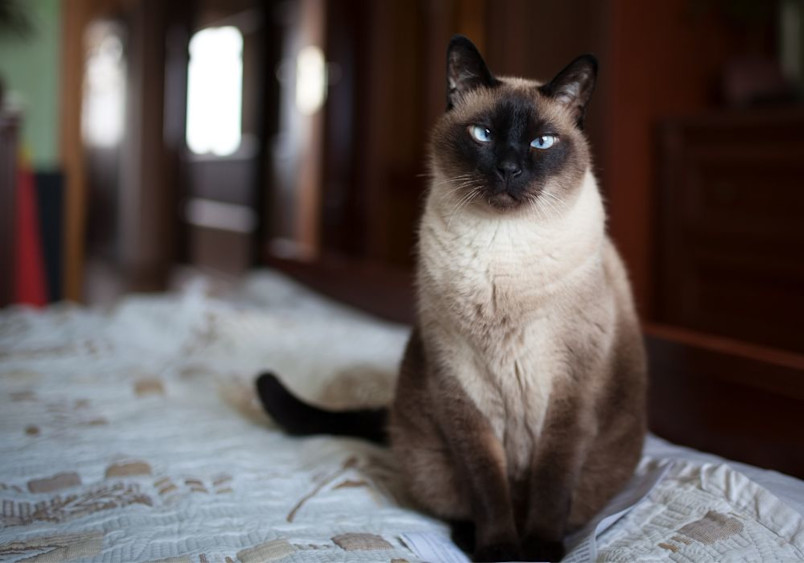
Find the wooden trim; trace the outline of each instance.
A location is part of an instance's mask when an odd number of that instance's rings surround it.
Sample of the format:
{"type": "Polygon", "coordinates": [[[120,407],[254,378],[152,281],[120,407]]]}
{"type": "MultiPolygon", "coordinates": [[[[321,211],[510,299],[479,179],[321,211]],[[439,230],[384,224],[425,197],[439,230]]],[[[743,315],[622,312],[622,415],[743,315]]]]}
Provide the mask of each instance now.
{"type": "Polygon", "coordinates": [[[758,389],[762,392],[776,393],[798,400],[804,400],[804,356],[790,352],[672,326],[648,323],[644,327],[646,336],[682,347],[688,351],[693,350],[718,358],[719,368],[706,375],[722,381],[758,389]]]}
{"type": "Polygon", "coordinates": [[[644,328],[647,335],[679,342],[689,345],[702,346],[723,353],[731,353],[748,359],[762,361],[780,365],[795,369],[804,370],[804,355],[759,345],[752,344],[742,341],[673,326],[654,323],[645,323],[644,328]]]}
{"type": "Polygon", "coordinates": [[[732,346],[731,342],[705,336],[700,338],[670,330],[658,330],[649,326],[646,339],[650,364],[649,425],[653,432],[674,442],[761,467],[771,468],[799,477],[804,477],[804,435],[801,431],[802,413],[804,409],[804,371],[787,361],[775,362],[782,357],[773,352],[732,346]]]}
{"type": "Polygon", "coordinates": [[[60,155],[65,178],[64,217],[65,225],[64,248],[63,294],[66,299],[81,300],[83,282],[86,211],[86,177],[84,163],[84,153],[81,134],[82,80],[84,69],[83,33],[91,12],[88,2],[79,0],[64,0],[62,8],[62,44],[60,118],[60,155]]]}
{"type": "MultiPolygon", "coordinates": [[[[296,235],[302,257],[314,258],[320,250],[320,231],[322,164],[324,114],[323,108],[310,115],[301,115],[299,119],[304,123],[309,132],[304,145],[301,150],[297,184],[298,198],[296,223],[297,227],[296,235]]],[[[300,4],[301,19],[299,32],[302,39],[302,45],[313,45],[323,49],[325,42],[326,3],[322,0],[302,0],[300,4]]]]}

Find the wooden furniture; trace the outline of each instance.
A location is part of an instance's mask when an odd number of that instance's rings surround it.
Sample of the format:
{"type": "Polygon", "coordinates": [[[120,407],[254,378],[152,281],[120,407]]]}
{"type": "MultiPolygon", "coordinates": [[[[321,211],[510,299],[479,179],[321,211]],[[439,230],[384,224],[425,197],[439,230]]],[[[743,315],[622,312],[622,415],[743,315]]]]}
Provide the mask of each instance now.
{"type": "Polygon", "coordinates": [[[804,108],[714,113],[663,121],[659,128],[656,224],[653,313],[647,324],[654,380],[652,395],[654,430],[671,439],[739,459],[801,475],[804,469],[802,400],[804,396],[804,225],[800,216],[804,206],[804,108]]]}
{"type": "Polygon", "coordinates": [[[14,301],[14,277],[10,274],[15,271],[14,265],[16,252],[15,247],[17,173],[19,118],[15,115],[5,112],[0,107],[0,282],[0,308],[14,301]]]}
{"type": "Polygon", "coordinates": [[[662,122],[660,130],[660,171],[655,305],[653,318],[655,322],[728,337],[733,339],[804,354],[804,221],[804,109],[798,110],[727,112],[662,122]]]}

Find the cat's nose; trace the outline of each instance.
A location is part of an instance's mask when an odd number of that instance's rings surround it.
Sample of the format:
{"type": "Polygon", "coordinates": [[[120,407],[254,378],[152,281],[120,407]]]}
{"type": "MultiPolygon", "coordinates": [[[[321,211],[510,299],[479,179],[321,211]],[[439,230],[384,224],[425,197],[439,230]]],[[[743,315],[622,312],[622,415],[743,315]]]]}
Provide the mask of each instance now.
{"type": "Polygon", "coordinates": [[[506,180],[519,176],[522,172],[520,165],[517,162],[510,160],[506,160],[498,164],[497,168],[497,172],[501,179],[506,180]]]}

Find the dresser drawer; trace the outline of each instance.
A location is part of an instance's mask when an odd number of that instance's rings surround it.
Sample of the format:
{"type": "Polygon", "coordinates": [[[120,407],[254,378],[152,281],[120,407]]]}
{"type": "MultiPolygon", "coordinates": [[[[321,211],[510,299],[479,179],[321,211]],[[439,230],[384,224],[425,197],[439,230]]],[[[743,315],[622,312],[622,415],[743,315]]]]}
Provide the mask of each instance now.
{"type": "Polygon", "coordinates": [[[658,208],[659,236],[656,271],[658,281],[655,308],[658,321],[804,353],[804,119],[797,115],[797,119],[768,121],[715,120],[707,123],[689,122],[673,123],[663,129],[661,159],[662,182],[658,208]]]}

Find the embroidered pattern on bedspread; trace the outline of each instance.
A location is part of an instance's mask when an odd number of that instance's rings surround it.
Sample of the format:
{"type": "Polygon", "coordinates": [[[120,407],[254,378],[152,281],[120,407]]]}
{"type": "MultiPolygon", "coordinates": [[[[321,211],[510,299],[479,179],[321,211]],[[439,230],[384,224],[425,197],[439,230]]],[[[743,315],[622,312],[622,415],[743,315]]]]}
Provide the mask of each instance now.
{"type": "MultiPolygon", "coordinates": [[[[418,556],[400,537],[420,533],[447,540],[447,526],[411,509],[398,482],[394,461],[386,450],[359,441],[321,437],[295,440],[277,432],[260,410],[251,390],[251,378],[266,367],[284,375],[295,391],[334,405],[383,403],[390,398],[396,368],[408,329],[373,320],[314,296],[273,273],[258,273],[246,280],[241,291],[229,300],[210,299],[199,286],[177,296],[129,297],[108,312],[61,304],[42,311],[15,308],[0,312],[0,561],[191,561],[196,563],[271,561],[418,561],[418,556]]],[[[597,538],[598,560],[622,561],[646,558],[694,561],[730,553],[750,558],[804,558],[804,526],[800,517],[760,487],[726,467],[676,463],[646,497],[597,538]]],[[[647,475],[651,460],[644,460],[638,479],[647,475]]],[[[585,561],[579,552],[569,560],[585,561]]]]}

